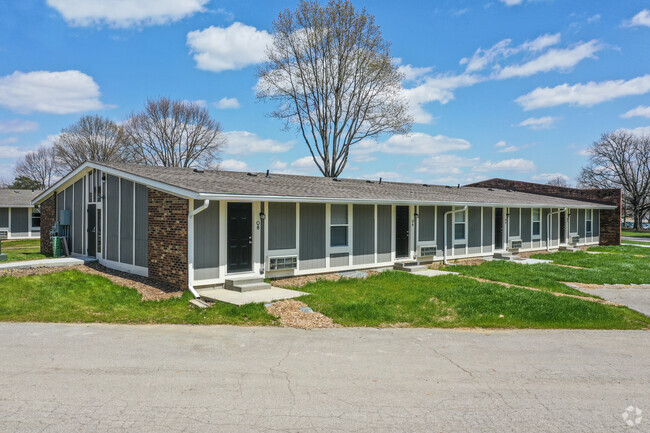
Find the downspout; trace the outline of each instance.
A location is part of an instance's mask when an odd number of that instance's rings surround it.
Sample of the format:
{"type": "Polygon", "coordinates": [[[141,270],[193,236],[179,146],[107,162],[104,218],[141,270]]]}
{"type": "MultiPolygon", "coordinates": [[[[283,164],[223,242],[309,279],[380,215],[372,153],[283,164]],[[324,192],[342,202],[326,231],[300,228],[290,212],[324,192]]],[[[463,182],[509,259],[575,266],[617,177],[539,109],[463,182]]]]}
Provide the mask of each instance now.
{"type": "Polygon", "coordinates": [[[194,216],[199,213],[208,208],[210,201],[206,199],[203,204],[199,207],[189,212],[188,217],[188,287],[193,296],[197,299],[201,297],[196,290],[193,285],[194,279],[194,271],[193,267],[194,253],[194,216]]]}
{"type": "MultiPolygon", "coordinates": [[[[446,212],[444,215],[444,232],[443,236],[444,240],[443,258],[443,262],[446,266],[448,264],[447,257],[447,216],[450,214],[454,215],[453,214],[457,212],[463,212],[467,210],[468,206],[464,206],[463,208],[446,212]]],[[[467,224],[467,220],[465,223],[467,224]]]]}
{"type": "MultiPolygon", "coordinates": [[[[551,220],[551,216],[563,212],[567,211],[567,208],[562,208],[564,209],[559,209],[556,211],[549,212],[547,216],[547,234],[546,238],[547,238],[546,242],[547,244],[546,249],[547,247],[547,252],[550,252],[550,242],[551,220]]],[[[560,223],[558,226],[558,241],[560,237],[559,228],[560,230],[560,223]]]]}

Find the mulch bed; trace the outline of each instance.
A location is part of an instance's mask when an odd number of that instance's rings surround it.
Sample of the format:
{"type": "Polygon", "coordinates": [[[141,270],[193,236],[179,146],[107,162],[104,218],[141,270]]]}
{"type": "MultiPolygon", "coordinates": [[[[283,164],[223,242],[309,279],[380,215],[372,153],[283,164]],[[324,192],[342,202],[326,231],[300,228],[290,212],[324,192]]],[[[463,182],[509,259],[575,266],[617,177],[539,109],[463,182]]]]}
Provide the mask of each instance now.
{"type": "MultiPolygon", "coordinates": [[[[272,280],[273,286],[285,288],[298,288],[310,283],[316,282],[320,280],[333,281],[337,281],[342,278],[347,278],[337,273],[329,273],[331,274],[310,275],[291,277],[283,278],[272,280]]],[[[370,270],[362,270],[369,276],[375,275],[379,273],[378,271],[370,270]]]]}
{"type": "Polygon", "coordinates": [[[272,303],[266,306],[266,310],[272,315],[279,317],[281,325],[285,327],[290,327],[304,329],[327,328],[342,327],[338,324],[335,324],[331,318],[326,316],[319,312],[304,312],[299,309],[302,307],[308,307],[305,303],[291,299],[272,303]]]}
{"type": "Polygon", "coordinates": [[[85,265],[58,267],[29,268],[8,270],[4,272],[0,275],[6,275],[20,277],[32,275],[41,275],[68,270],[77,270],[89,274],[102,276],[110,280],[116,284],[137,290],[142,296],[142,301],[154,301],[173,298],[177,298],[183,295],[183,291],[171,287],[152,280],[148,278],[107,268],[98,263],[90,263],[85,265]]]}

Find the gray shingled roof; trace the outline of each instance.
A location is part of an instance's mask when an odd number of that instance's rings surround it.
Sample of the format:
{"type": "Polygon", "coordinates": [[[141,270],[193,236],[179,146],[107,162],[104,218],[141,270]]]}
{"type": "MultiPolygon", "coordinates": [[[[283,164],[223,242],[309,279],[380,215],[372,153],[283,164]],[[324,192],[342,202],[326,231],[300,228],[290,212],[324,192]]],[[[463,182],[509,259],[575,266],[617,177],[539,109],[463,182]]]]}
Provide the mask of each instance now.
{"type": "Polygon", "coordinates": [[[33,190],[35,191],[27,190],[0,189],[0,207],[29,207],[32,200],[42,192],[41,190],[33,190]]]}
{"type": "Polygon", "coordinates": [[[267,178],[265,173],[254,173],[206,170],[200,174],[189,168],[181,168],[112,163],[100,163],[104,165],[134,175],[197,193],[210,194],[262,196],[283,198],[292,197],[301,198],[367,200],[379,202],[460,203],[494,204],[550,207],[578,207],[583,206],[608,207],[588,202],[519,192],[473,187],[453,187],[408,183],[384,182],[342,178],[337,181],[330,178],[277,174],[272,173],[267,178]]]}

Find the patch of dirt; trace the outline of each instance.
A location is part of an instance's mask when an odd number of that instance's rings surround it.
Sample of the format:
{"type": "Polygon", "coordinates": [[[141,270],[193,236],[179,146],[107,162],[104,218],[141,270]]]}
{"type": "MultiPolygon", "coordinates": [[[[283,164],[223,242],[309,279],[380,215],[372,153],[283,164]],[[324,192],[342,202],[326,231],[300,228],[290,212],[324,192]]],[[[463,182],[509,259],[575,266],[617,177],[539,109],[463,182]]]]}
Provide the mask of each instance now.
{"type": "Polygon", "coordinates": [[[582,267],[570,265],[561,264],[553,263],[552,264],[556,266],[569,268],[576,269],[590,269],[588,268],[582,267]]]}
{"type": "Polygon", "coordinates": [[[650,289],[650,284],[642,284],[636,285],[622,284],[604,285],[592,284],[569,282],[561,282],[568,286],[574,288],[585,289],[589,290],[592,289],[650,289]]]}
{"type": "MultiPolygon", "coordinates": [[[[469,259],[464,259],[448,260],[450,265],[463,265],[470,266],[479,265],[487,261],[481,258],[467,258],[469,259]]],[[[438,261],[429,265],[430,269],[438,270],[442,267],[446,266],[442,261],[438,261]]]]}
{"type": "Polygon", "coordinates": [[[300,311],[300,307],[309,307],[305,303],[291,299],[272,303],[265,308],[270,314],[279,317],[281,325],[285,327],[290,327],[303,329],[328,328],[341,327],[341,325],[335,324],[332,319],[319,312],[315,312],[309,313],[300,311]]]}
{"type": "Polygon", "coordinates": [[[1,275],[7,275],[19,277],[34,275],[41,275],[68,270],[77,270],[89,274],[102,276],[110,280],[116,284],[137,290],[142,296],[142,301],[154,301],[180,297],[184,292],[164,284],[159,283],[147,278],[124,272],[122,272],[107,268],[97,263],[91,263],[84,265],[61,267],[15,269],[3,272],[1,275]]]}
{"type": "MultiPolygon", "coordinates": [[[[272,280],[273,286],[284,288],[298,288],[310,283],[316,282],[320,280],[333,281],[337,281],[342,278],[347,278],[337,273],[331,273],[329,274],[311,275],[283,278],[272,280]]],[[[363,270],[369,276],[376,275],[380,272],[372,270],[363,270]]]]}

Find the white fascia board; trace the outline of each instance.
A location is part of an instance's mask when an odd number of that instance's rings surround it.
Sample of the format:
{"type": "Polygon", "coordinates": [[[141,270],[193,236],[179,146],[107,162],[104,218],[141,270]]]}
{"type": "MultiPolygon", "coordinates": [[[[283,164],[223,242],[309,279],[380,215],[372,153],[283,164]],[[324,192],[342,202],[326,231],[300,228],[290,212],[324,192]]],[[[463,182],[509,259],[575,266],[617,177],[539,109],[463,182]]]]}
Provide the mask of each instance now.
{"type": "Polygon", "coordinates": [[[565,207],[579,209],[616,209],[616,206],[602,205],[597,204],[589,205],[559,205],[537,204],[516,204],[468,202],[450,202],[434,201],[428,202],[408,200],[391,200],[338,198],[287,196],[245,195],[198,193],[199,199],[241,201],[259,201],[282,202],[302,202],[325,203],[376,204],[415,205],[431,205],[446,206],[453,205],[457,206],[486,207],[506,207],[529,208],[546,208],[553,209],[565,207]]]}
{"type": "Polygon", "coordinates": [[[0,208],[6,208],[4,209],[15,208],[27,208],[29,209],[34,207],[34,205],[30,204],[26,204],[28,205],[4,205],[0,206],[0,208]]]}

